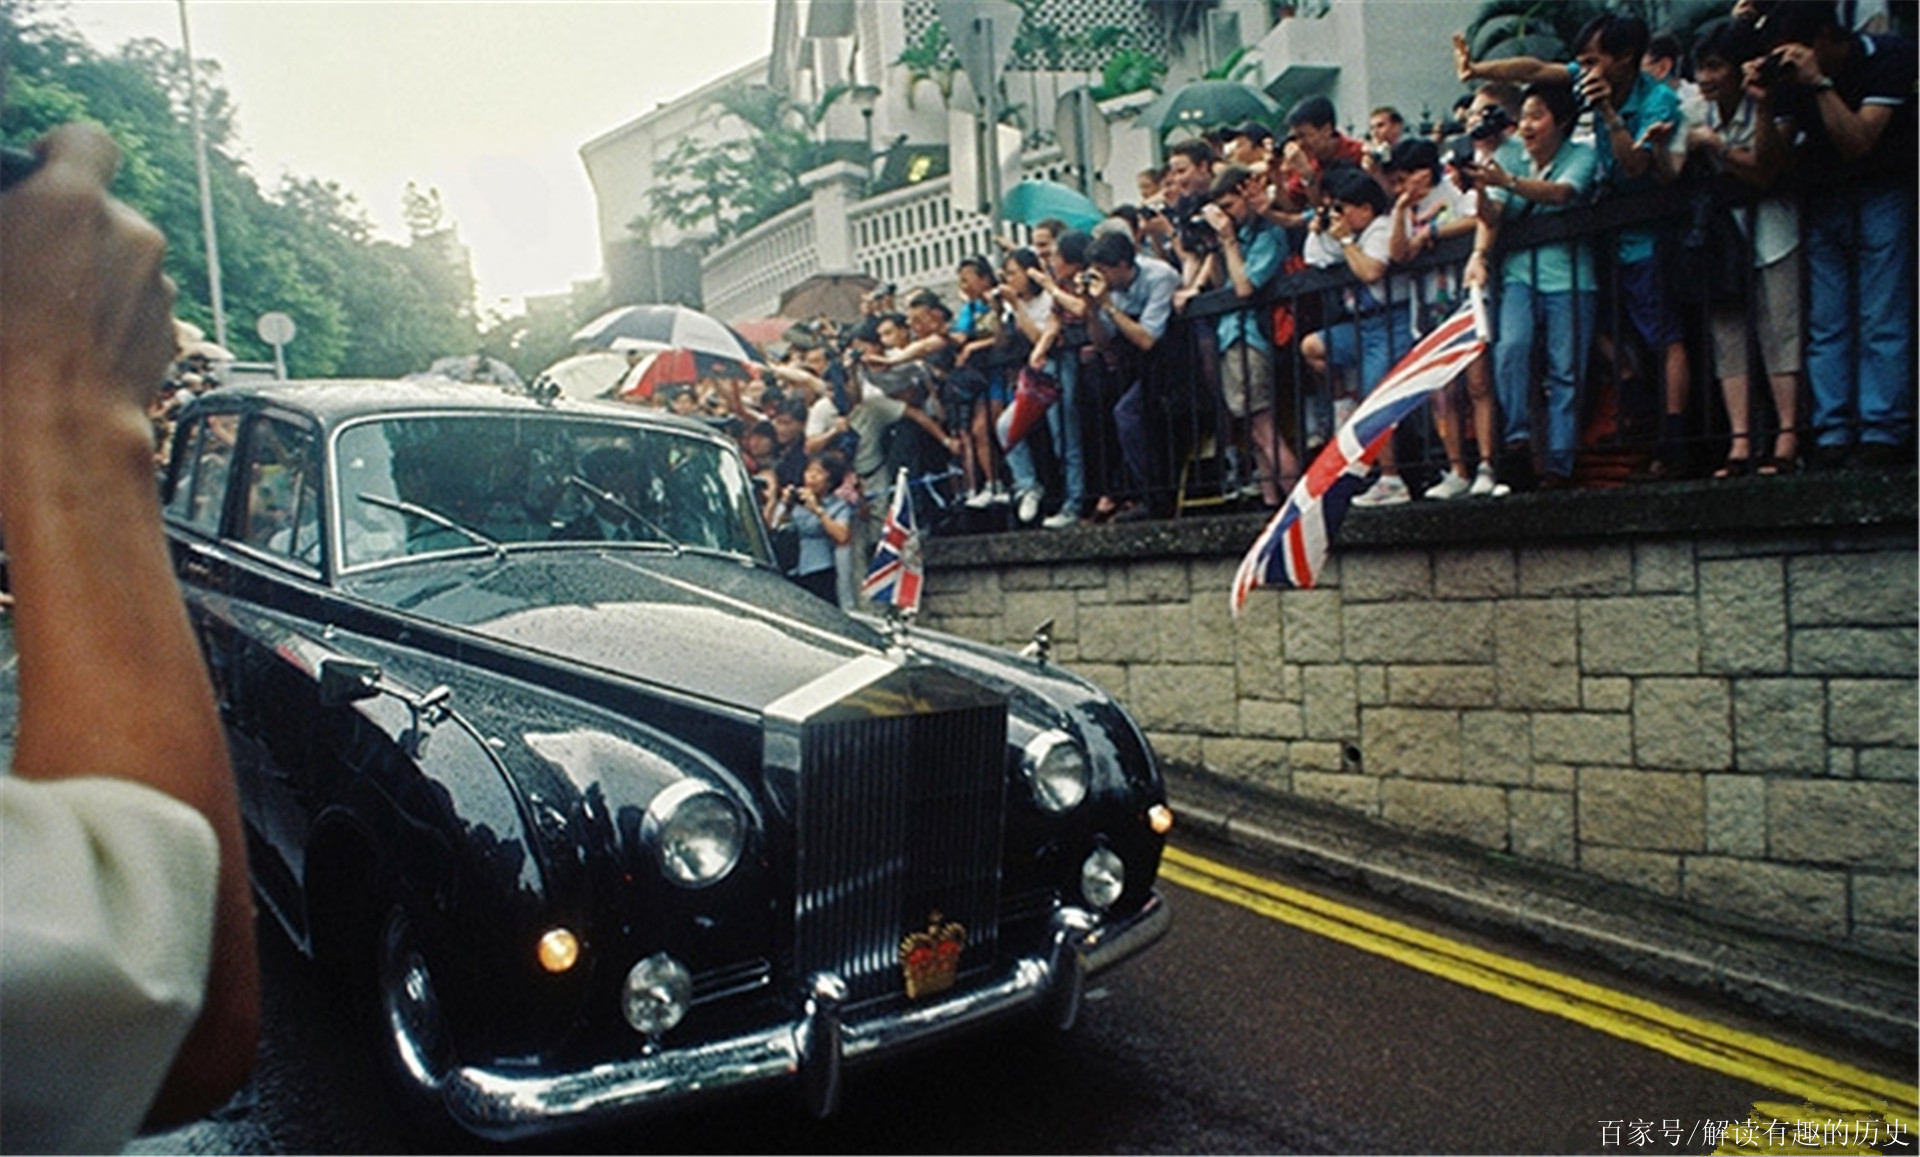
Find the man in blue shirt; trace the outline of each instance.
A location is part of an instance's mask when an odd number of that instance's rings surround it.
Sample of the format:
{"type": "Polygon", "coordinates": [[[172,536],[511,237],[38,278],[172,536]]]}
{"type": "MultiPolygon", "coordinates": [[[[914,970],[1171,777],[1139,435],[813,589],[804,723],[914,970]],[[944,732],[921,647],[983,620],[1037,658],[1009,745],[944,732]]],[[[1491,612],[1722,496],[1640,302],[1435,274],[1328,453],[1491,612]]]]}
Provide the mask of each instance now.
{"type": "MultiPolygon", "coordinates": [[[[1263,322],[1270,314],[1265,307],[1251,306],[1219,315],[1215,322],[1222,402],[1237,426],[1243,426],[1252,445],[1263,497],[1269,507],[1279,506],[1283,487],[1298,477],[1298,464],[1290,446],[1280,437],[1273,413],[1274,395],[1273,347],[1263,322]]],[[[1210,186],[1210,201],[1201,212],[1218,237],[1226,279],[1239,299],[1253,299],[1278,273],[1290,249],[1284,232],[1258,212],[1264,180],[1247,167],[1232,165],[1223,169],[1210,186]]]]}
{"type": "Polygon", "coordinates": [[[1107,233],[1097,238],[1089,250],[1090,275],[1086,292],[1093,308],[1089,328],[1094,345],[1117,356],[1121,394],[1112,412],[1130,487],[1137,493],[1132,506],[1116,515],[1117,520],[1171,515],[1172,509],[1171,461],[1173,434],[1164,410],[1168,398],[1156,396],[1148,383],[1164,376],[1160,371],[1165,352],[1163,340],[1173,313],[1173,297],[1181,282],[1180,273],[1163,261],[1136,253],[1132,240],[1121,233],[1107,233]]]}
{"type": "MultiPolygon", "coordinates": [[[[1461,80],[1490,79],[1522,83],[1572,83],[1583,104],[1592,109],[1603,180],[1613,192],[1640,193],[1671,181],[1677,174],[1682,114],[1678,95],[1641,71],[1640,64],[1650,38],[1645,22],[1636,17],[1610,12],[1591,19],[1575,37],[1576,59],[1562,64],[1526,57],[1473,62],[1463,36],[1455,36],[1456,64],[1461,80]]],[[[1671,477],[1680,470],[1691,371],[1682,328],[1660,275],[1655,246],[1657,227],[1633,226],[1618,231],[1615,283],[1622,309],[1661,364],[1664,380],[1664,405],[1657,451],[1641,476],[1650,479],[1671,477]]],[[[1647,399],[1625,396],[1622,401],[1630,412],[1647,410],[1647,399]]]]}

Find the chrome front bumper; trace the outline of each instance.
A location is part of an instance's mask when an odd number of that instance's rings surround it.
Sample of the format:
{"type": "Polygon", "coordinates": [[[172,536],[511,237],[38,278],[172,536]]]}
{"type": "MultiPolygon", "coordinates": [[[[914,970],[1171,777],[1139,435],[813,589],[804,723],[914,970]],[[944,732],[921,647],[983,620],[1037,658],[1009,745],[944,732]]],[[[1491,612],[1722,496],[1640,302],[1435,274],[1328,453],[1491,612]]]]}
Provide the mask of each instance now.
{"type": "Polygon", "coordinates": [[[1024,1008],[1038,1009],[1063,1029],[1076,1020],[1086,978],[1122,961],[1160,939],[1170,927],[1170,912],[1156,892],[1138,912],[1115,924],[1076,908],[1063,908],[1054,915],[1052,945],[1048,955],[1023,957],[996,983],[868,1018],[843,1017],[836,998],[837,977],[813,977],[800,1019],[726,1040],[649,1054],[560,1074],[525,1074],[468,1066],[452,1071],[439,1091],[453,1120],[483,1139],[506,1140],[595,1125],[708,1093],[797,1078],[809,1110],[824,1116],[838,1104],[841,1065],[949,1035],[1024,1008]]]}

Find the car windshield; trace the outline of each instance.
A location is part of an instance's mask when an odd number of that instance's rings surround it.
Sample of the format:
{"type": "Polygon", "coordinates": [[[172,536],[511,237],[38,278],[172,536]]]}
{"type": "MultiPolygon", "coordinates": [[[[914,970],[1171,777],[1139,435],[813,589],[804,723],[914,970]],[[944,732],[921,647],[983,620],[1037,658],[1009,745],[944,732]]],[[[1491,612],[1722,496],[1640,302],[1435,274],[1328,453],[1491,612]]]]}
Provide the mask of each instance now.
{"type": "Polygon", "coordinates": [[[716,442],[668,430],[554,416],[492,414],[395,417],[356,424],[339,433],[335,448],[336,509],[345,566],[354,567],[425,554],[537,544],[626,544],[669,551],[704,550],[769,559],[748,479],[738,458],[716,442]]]}

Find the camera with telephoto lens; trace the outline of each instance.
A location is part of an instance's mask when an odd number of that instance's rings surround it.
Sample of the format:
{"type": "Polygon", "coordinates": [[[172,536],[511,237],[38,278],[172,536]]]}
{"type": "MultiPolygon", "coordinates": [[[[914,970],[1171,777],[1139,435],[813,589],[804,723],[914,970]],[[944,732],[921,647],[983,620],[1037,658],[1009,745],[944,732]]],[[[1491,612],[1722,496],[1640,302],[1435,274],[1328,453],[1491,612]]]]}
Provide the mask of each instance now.
{"type": "Polygon", "coordinates": [[[1482,141],[1494,138],[1509,129],[1515,126],[1515,121],[1505,107],[1497,104],[1488,104],[1474,122],[1468,134],[1473,141],[1482,141]]]}
{"type": "Polygon", "coordinates": [[[1180,246],[1188,252],[1196,254],[1211,253],[1220,247],[1219,238],[1212,225],[1207,222],[1201,210],[1209,202],[1203,194],[1188,194],[1167,210],[1168,216],[1177,229],[1180,246]]]}

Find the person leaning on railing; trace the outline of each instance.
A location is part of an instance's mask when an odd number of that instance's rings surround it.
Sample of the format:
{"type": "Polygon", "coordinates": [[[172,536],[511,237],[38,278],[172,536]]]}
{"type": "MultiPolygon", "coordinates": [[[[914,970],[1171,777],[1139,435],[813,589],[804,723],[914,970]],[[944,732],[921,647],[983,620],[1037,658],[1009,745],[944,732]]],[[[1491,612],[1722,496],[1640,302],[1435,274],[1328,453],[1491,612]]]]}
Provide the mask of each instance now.
{"type": "Polygon", "coordinates": [[[1901,37],[1848,33],[1839,25],[1832,0],[1805,0],[1773,7],[1759,28],[1771,51],[1745,68],[1748,84],[1769,91],[1781,121],[1761,123],[1756,146],[1765,159],[1792,148],[1793,162],[1807,182],[1804,209],[1808,288],[1806,367],[1812,391],[1816,465],[1882,465],[1898,460],[1912,433],[1915,121],[1916,58],[1913,43],[1901,37]]]}
{"type": "MultiPolygon", "coordinates": [[[[1503,452],[1495,494],[1532,487],[1534,475],[1531,450],[1532,353],[1537,315],[1544,322],[1547,362],[1545,382],[1547,447],[1542,457],[1544,487],[1568,486],[1576,462],[1578,383],[1595,327],[1595,283],[1593,255],[1585,239],[1547,244],[1507,254],[1502,261],[1494,354],[1496,388],[1504,421],[1503,452]]],[[[1479,194],[1475,242],[1463,280],[1468,287],[1491,287],[1490,261],[1503,222],[1568,211],[1588,196],[1597,178],[1597,158],[1592,148],[1567,137],[1579,112],[1570,86],[1537,83],[1525,89],[1519,132],[1528,156],[1528,172],[1508,172],[1496,158],[1475,166],[1472,175],[1479,194]]]]}
{"type": "Polygon", "coordinates": [[[1274,419],[1274,349],[1252,302],[1276,277],[1291,248],[1283,231],[1259,214],[1267,195],[1264,177],[1241,165],[1229,165],[1215,178],[1203,216],[1215,232],[1227,285],[1250,307],[1223,313],[1214,322],[1219,358],[1221,399],[1234,425],[1243,428],[1252,447],[1263,499],[1267,507],[1276,507],[1299,475],[1299,464],[1274,419]]]}
{"type": "Polygon", "coordinates": [[[1179,435],[1165,419],[1163,339],[1172,318],[1173,297],[1181,276],[1163,261],[1137,253],[1130,238],[1108,232],[1096,238],[1088,253],[1091,268],[1086,288],[1094,312],[1089,327],[1093,343],[1115,358],[1120,395],[1113,408],[1113,420],[1130,488],[1129,504],[1115,511],[1115,521],[1172,515],[1172,488],[1166,465],[1173,458],[1165,440],[1179,435]]]}
{"type": "MultiPolygon", "coordinates": [[[[1311,222],[1302,255],[1310,266],[1347,269],[1361,283],[1343,292],[1345,315],[1322,330],[1307,335],[1300,344],[1301,357],[1332,390],[1332,370],[1357,369],[1360,397],[1373,389],[1414,345],[1406,307],[1413,295],[1405,277],[1387,275],[1392,264],[1390,206],[1387,195],[1376,180],[1358,168],[1342,165],[1331,168],[1322,179],[1329,203],[1311,222]]],[[[1404,504],[1411,496],[1399,474],[1389,442],[1380,455],[1380,475],[1373,485],[1352,499],[1357,506],[1404,504]]]]}
{"type": "MultiPolygon", "coordinates": [[[[1720,381],[1729,427],[1729,453],[1712,477],[1724,479],[1752,472],[1766,476],[1794,469],[1797,459],[1797,422],[1801,351],[1800,213],[1798,195],[1774,193],[1753,206],[1731,211],[1744,237],[1736,256],[1752,270],[1722,298],[1712,301],[1709,315],[1714,363],[1720,381]],[[1778,428],[1769,453],[1756,457],[1750,395],[1753,372],[1749,350],[1749,334],[1755,339],[1768,380],[1778,428]]],[[[1786,159],[1779,151],[1764,159],[1754,147],[1760,124],[1774,118],[1768,89],[1746,90],[1743,65],[1760,53],[1761,42],[1749,22],[1726,21],[1705,34],[1693,51],[1694,73],[1704,102],[1702,123],[1688,128],[1686,140],[1691,154],[1712,173],[1723,174],[1757,190],[1772,189],[1786,159]]]]}
{"type": "MultiPolygon", "coordinates": [[[[1443,176],[1438,145],[1422,137],[1404,137],[1393,147],[1383,170],[1395,195],[1391,216],[1390,255],[1395,264],[1408,264],[1428,253],[1442,241],[1476,231],[1475,197],[1443,176]]],[[[1459,423],[1450,386],[1434,393],[1434,419],[1450,466],[1422,496],[1428,499],[1445,500],[1467,495],[1472,490],[1459,423]]],[[[1431,269],[1419,277],[1417,285],[1415,332],[1426,333],[1452,312],[1460,296],[1459,267],[1449,265],[1431,269]]],[[[1479,368],[1469,385],[1488,491],[1491,487],[1492,403],[1483,359],[1476,359],[1470,368],[1479,368]]]]}

